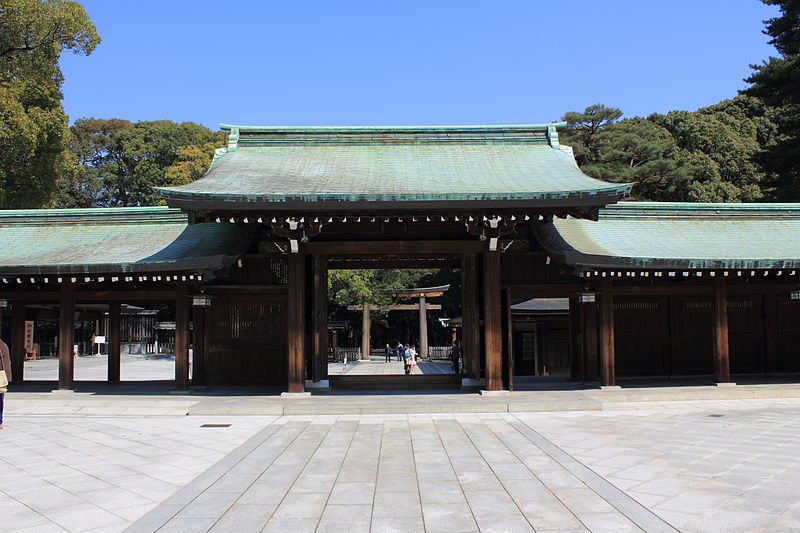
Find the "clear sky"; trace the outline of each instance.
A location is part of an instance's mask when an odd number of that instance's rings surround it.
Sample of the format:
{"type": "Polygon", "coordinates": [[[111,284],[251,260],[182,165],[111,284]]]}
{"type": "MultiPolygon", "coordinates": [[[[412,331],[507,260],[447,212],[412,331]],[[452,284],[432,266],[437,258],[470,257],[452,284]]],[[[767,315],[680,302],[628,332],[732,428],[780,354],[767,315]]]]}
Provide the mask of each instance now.
{"type": "Polygon", "coordinates": [[[216,129],[219,122],[255,125],[392,125],[537,123],[558,120],[566,112],[597,103],[621,108],[629,116],[703,107],[734,96],[750,70],[748,65],[776,54],[763,33],[762,20],[776,15],[778,10],[755,0],[314,0],[82,0],[104,41],[90,57],[67,54],[63,57],[65,107],[72,120],[82,117],[193,121],[216,129]]]}

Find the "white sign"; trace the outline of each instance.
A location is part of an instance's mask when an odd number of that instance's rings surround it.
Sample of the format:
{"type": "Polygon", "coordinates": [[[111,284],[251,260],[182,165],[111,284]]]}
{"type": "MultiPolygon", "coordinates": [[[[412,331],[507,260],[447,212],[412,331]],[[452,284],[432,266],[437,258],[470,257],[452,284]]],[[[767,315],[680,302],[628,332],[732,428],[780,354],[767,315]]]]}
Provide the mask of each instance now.
{"type": "Polygon", "coordinates": [[[104,336],[95,336],[94,339],[94,343],[97,344],[105,344],[106,342],[106,337],[104,336]]]}

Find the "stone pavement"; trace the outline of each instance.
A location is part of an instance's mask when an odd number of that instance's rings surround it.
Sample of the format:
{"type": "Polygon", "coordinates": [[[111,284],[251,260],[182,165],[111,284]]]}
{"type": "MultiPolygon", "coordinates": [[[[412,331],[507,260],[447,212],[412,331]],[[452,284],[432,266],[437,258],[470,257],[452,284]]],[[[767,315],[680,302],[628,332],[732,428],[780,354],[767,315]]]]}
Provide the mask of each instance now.
{"type": "Polygon", "coordinates": [[[594,411],[522,413],[447,413],[370,415],[202,416],[122,417],[9,415],[6,429],[0,432],[0,531],[179,531],[289,531],[515,532],[520,531],[697,531],[800,531],[800,398],[610,403],[594,411]],[[229,427],[200,427],[210,423],[229,427]]]}

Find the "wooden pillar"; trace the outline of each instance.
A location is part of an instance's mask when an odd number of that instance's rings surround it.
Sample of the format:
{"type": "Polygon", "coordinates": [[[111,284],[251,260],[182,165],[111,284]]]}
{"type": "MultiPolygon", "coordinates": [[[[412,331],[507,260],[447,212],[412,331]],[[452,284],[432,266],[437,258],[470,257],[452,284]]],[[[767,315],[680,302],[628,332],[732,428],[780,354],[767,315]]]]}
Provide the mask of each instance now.
{"type": "Polygon", "coordinates": [[[74,336],[74,300],[73,285],[70,281],[65,280],[62,285],[60,293],[59,322],[59,340],[58,344],[59,364],[59,371],[58,386],[59,390],[72,390],[74,378],[74,354],[73,350],[74,336]]]}
{"type": "Polygon", "coordinates": [[[475,380],[480,379],[480,327],[477,294],[477,271],[476,258],[474,254],[464,254],[462,258],[462,353],[465,376],[475,380]]]}
{"type": "Polygon", "coordinates": [[[613,307],[612,281],[608,277],[601,280],[601,291],[599,295],[600,300],[599,311],[599,326],[601,365],[601,386],[616,386],[615,365],[615,341],[613,307]]]}
{"type": "Polygon", "coordinates": [[[419,334],[420,340],[419,355],[423,358],[428,358],[428,340],[427,317],[426,298],[424,294],[419,297],[419,334]]]}
{"type": "Polygon", "coordinates": [[[175,323],[175,389],[179,391],[187,391],[189,387],[189,312],[190,302],[187,292],[187,286],[180,282],[176,287],[175,314],[176,318],[175,323]]]}
{"type": "Polygon", "coordinates": [[[714,278],[714,289],[712,301],[713,321],[713,344],[715,379],[716,383],[730,383],[729,339],[728,329],[727,306],[726,281],[723,276],[719,275],[714,278]]]}
{"type": "Polygon", "coordinates": [[[109,328],[107,333],[108,351],[108,381],[114,383],[118,383],[121,378],[120,324],[121,320],[121,304],[118,302],[112,302],[108,304],[109,320],[109,328]]]}
{"type": "Polygon", "coordinates": [[[777,367],[777,339],[778,333],[777,328],[776,297],[774,293],[765,293],[763,296],[763,319],[765,346],[765,360],[764,371],[766,375],[776,371],[777,367]]]}
{"type": "Polygon", "coordinates": [[[371,314],[370,303],[365,301],[362,305],[362,321],[361,360],[370,360],[371,344],[371,314]]]}
{"type": "Polygon", "coordinates": [[[500,261],[500,255],[496,252],[483,252],[483,277],[484,323],[484,336],[486,363],[485,371],[486,377],[486,390],[503,390],[502,369],[502,339],[501,306],[500,261]]]}
{"type": "Polygon", "coordinates": [[[305,370],[304,359],[305,337],[305,255],[298,253],[291,253],[288,257],[288,300],[287,319],[288,375],[288,393],[305,392],[305,370]]]}
{"type": "Polygon", "coordinates": [[[13,301],[12,305],[11,314],[11,333],[10,346],[11,366],[12,376],[14,381],[22,381],[24,378],[24,363],[26,355],[25,344],[25,326],[26,310],[24,302],[13,301]]]}
{"type": "Polygon", "coordinates": [[[192,318],[192,344],[191,379],[192,386],[203,386],[207,385],[206,381],[205,358],[205,337],[207,308],[203,306],[192,306],[191,310],[192,318]]]}
{"type": "Polygon", "coordinates": [[[503,387],[510,391],[513,391],[514,363],[513,328],[512,303],[511,288],[506,288],[502,290],[502,305],[501,310],[502,314],[503,330],[503,387]]]}
{"type": "Polygon", "coordinates": [[[580,303],[582,338],[583,364],[584,370],[584,381],[595,381],[599,378],[598,357],[598,341],[597,318],[597,306],[596,302],[580,303]]]}
{"type": "Polygon", "coordinates": [[[317,382],[328,378],[328,366],[327,362],[328,346],[328,276],[327,259],[316,253],[313,257],[313,284],[314,300],[312,348],[312,381],[317,382]]]}

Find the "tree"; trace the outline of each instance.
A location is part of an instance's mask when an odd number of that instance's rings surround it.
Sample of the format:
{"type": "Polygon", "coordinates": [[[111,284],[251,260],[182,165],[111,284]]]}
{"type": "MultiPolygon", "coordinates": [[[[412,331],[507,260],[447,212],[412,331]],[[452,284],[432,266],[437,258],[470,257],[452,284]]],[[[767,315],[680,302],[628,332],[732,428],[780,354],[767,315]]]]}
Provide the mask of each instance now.
{"type": "Polygon", "coordinates": [[[179,185],[196,180],[207,171],[216,148],[224,145],[224,133],[214,133],[202,126],[191,122],[179,123],[168,121],[138,122],[134,124],[122,119],[79,119],[71,129],[72,135],[70,146],[76,168],[68,168],[59,184],[58,203],[62,207],[117,206],[157,205],[162,202],[152,187],[179,185]]]}
{"type": "Polygon", "coordinates": [[[57,62],[65,49],[88,56],[101,40],[82,6],[72,0],[0,0],[0,208],[32,208],[52,205],[58,179],[70,171],[72,161],[67,150],[69,135],[66,116],[61,105],[63,76],[57,62]]]}
{"type": "Polygon", "coordinates": [[[598,159],[598,152],[594,139],[604,128],[617,121],[623,114],[621,110],[614,108],[608,108],[601,104],[597,104],[586,107],[582,112],[568,112],[561,119],[568,123],[568,128],[562,133],[565,144],[572,146],[577,162],[581,165],[587,165],[598,159]]]}
{"type": "Polygon", "coordinates": [[[761,99],[771,109],[771,120],[777,125],[775,139],[758,155],[758,160],[770,175],[772,189],[769,193],[773,199],[788,201],[800,201],[800,3],[796,0],[761,0],[766,4],[780,7],[781,16],[766,20],[765,33],[771,37],[770,43],[776,47],[781,57],[771,57],[759,65],[752,65],[754,72],[746,81],[752,85],[742,93],[761,99]]]}

